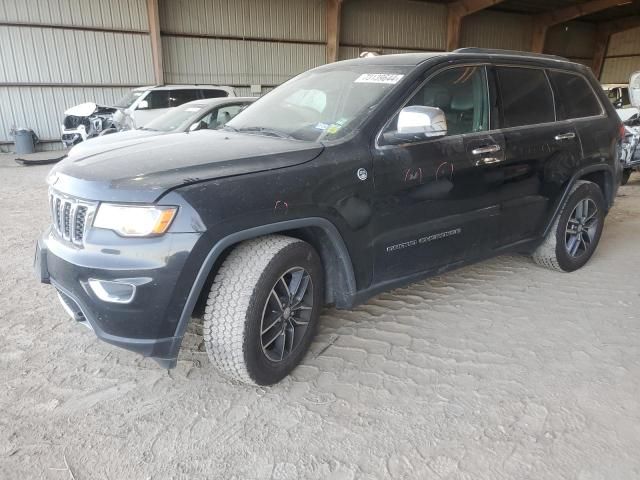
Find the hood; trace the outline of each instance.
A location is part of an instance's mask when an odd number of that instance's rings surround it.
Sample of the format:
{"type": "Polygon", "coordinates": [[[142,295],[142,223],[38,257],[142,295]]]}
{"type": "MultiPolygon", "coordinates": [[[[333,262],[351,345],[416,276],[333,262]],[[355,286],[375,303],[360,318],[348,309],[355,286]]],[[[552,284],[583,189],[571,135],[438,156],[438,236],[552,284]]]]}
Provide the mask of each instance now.
{"type": "Polygon", "coordinates": [[[117,107],[112,107],[100,105],[92,102],[89,102],[77,105],[66,110],[64,113],[65,116],[85,117],[89,117],[95,114],[112,114],[117,111],[117,107]]]}
{"type": "Polygon", "coordinates": [[[93,114],[97,107],[96,103],[90,102],[77,105],[68,109],[64,113],[65,115],[83,117],[89,116],[93,114]]]}
{"type": "Polygon", "coordinates": [[[165,134],[166,132],[143,130],[131,130],[104,135],[91,138],[74,146],[68,153],[68,157],[84,157],[98,153],[103,152],[117,144],[121,144],[121,146],[134,144],[145,138],[165,134]]]}
{"type": "Polygon", "coordinates": [[[47,182],[60,192],[90,200],[125,202],[154,202],[169,189],[202,181],[293,166],[309,161],[317,157],[324,148],[322,144],[258,135],[216,130],[202,130],[188,133],[174,133],[114,144],[94,152],[65,158],[53,168],[47,182]]]}

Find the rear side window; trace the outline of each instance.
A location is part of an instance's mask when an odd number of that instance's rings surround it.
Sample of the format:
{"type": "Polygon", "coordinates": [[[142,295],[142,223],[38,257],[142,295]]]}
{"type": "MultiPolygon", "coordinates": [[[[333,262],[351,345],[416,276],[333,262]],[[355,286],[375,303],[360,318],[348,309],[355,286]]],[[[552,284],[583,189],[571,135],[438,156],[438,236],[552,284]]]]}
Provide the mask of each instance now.
{"type": "Polygon", "coordinates": [[[151,109],[169,108],[169,91],[165,90],[156,90],[151,92],[144,98],[148,103],[148,108],[151,109]]]}
{"type": "Polygon", "coordinates": [[[502,116],[502,127],[507,128],[551,122],[555,121],[555,113],[551,88],[543,70],[532,68],[508,67],[495,67],[500,92],[502,116]]]}
{"type": "Polygon", "coordinates": [[[600,115],[602,112],[601,106],[593,90],[582,76],[563,72],[549,71],[549,76],[554,86],[559,119],[573,119],[600,115]]]}
{"type": "Polygon", "coordinates": [[[229,93],[223,90],[209,89],[203,89],[202,91],[201,89],[202,98],[208,99],[209,98],[216,98],[227,97],[229,93]]]}
{"type": "Polygon", "coordinates": [[[183,89],[181,90],[172,90],[170,97],[170,107],[175,107],[191,101],[199,99],[199,91],[196,89],[183,89]]]}

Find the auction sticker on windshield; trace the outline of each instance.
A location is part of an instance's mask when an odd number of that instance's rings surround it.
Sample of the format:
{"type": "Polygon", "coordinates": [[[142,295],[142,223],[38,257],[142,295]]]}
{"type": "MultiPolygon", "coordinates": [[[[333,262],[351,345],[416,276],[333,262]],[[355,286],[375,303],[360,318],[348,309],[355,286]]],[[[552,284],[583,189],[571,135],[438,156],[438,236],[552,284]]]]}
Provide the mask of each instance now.
{"type": "Polygon", "coordinates": [[[391,84],[395,84],[399,82],[404,76],[403,74],[386,74],[380,73],[376,74],[368,73],[359,76],[353,83],[374,83],[391,84]]]}

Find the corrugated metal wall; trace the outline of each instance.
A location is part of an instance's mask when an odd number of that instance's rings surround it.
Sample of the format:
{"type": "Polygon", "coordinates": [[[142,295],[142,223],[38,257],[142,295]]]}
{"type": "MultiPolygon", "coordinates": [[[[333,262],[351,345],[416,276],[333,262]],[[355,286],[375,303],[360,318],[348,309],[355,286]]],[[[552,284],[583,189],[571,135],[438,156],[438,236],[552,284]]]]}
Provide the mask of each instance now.
{"type": "Polygon", "coordinates": [[[640,70],[640,28],[637,28],[612,35],[610,39],[606,58],[604,63],[602,76],[601,79],[603,83],[627,83],[632,72],[640,70]]]}
{"type": "Polygon", "coordinates": [[[0,20],[8,22],[36,24],[73,26],[122,30],[135,30],[146,31],[148,27],[145,0],[119,0],[97,1],[57,0],[0,0],[0,20]]]}
{"type": "MultiPolygon", "coordinates": [[[[0,0],[0,147],[12,141],[10,130],[15,127],[32,127],[42,140],[58,142],[64,109],[90,100],[111,105],[132,86],[153,83],[153,76],[146,4],[145,0],[113,0],[100,2],[67,0],[0,0]]],[[[60,147],[59,142],[49,146],[60,147]]]]}
{"type": "Polygon", "coordinates": [[[326,36],[324,0],[273,0],[269,1],[239,0],[160,0],[160,11],[165,79],[166,83],[208,83],[234,86],[241,93],[248,93],[250,85],[262,85],[264,91],[308,69],[325,63],[326,36]]]}
{"type": "Polygon", "coordinates": [[[518,50],[530,50],[532,26],[530,17],[522,15],[500,12],[481,11],[463,19],[461,34],[461,46],[467,47],[496,48],[518,50]]]}
{"type": "Polygon", "coordinates": [[[592,61],[595,46],[596,28],[593,24],[583,22],[575,21],[553,27],[548,31],[545,49],[546,53],[556,54],[584,64],[590,65],[592,61]]]}
{"type": "MultiPolygon", "coordinates": [[[[0,0],[0,145],[10,141],[9,130],[16,125],[34,127],[42,139],[57,139],[63,110],[75,104],[91,100],[111,104],[131,86],[154,83],[145,0],[78,1],[74,0],[0,0]]],[[[159,0],[165,83],[208,83],[234,86],[240,95],[249,95],[251,85],[261,85],[263,93],[298,73],[324,63],[326,52],[326,0],[159,0]]],[[[447,9],[445,4],[405,0],[347,0],[342,7],[339,59],[355,58],[363,51],[370,50],[385,54],[415,51],[441,51],[445,50],[447,9]]],[[[529,50],[532,29],[529,16],[493,11],[481,11],[464,19],[461,32],[461,46],[529,50]]],[[[570,22],[550,29],[547,38],[547,51],[590,65],[594,47],[595,26],[582,22],[570,22]]],[[[625,82],[631,71],[640,69],[640,28],[612,36],[602,77],[605,82],[625,82]]]]}
{"type": "Polygon", "coordinates": [[[359,52],[369,50],[378,51],[382,53],[395,53],[407,51],[441,51],[445,50],[447,9],[443,4],[420,2],[398,1],[391,3],[386,0],[349,0],[343,4],[342,11],[340,41],[341,46],[340,59],[357,57],[359,52]]]}

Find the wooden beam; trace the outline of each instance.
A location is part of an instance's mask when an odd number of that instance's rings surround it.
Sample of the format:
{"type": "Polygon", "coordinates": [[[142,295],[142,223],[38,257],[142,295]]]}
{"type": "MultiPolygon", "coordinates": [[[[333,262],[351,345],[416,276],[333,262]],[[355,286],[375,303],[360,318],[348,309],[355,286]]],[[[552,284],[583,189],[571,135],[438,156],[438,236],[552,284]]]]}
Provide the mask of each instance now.
{"type": "Polygon", "coordinates": [[[531,48],[532,52],[539,53],[543,53],[546,39],[546,34],[549,28],[558,24],[567,22],[586,15],[607,9],[619,5],[622,0],[591,0],[586,2],[547,12],[534,16],[531,48]]]}
{"type": "Polygon", "coordinates": [[[154,79],[156,84],[160,85],[164,84],[164,78],[162,54],[162,48],[160,32],[159,10],[158,5],[158,0],[147,0],[147,7],[149,26],[149,32],[151,44],[152,61],[153,65],[154,79]]]}
{"type": "Polygon", "coordinates": [[[596,37],[596,41],[592,65],[592,69],[596,78],[600,79],[611,35],[620,32],[635,28],[640,27],[640,16],[632,16],[603,23],[598,26],[596,37]]]}
{"type": "Polygon", "coordinates": [[[342,0],[326,0],[326,24],[327,32],[326,55],[326,60],[328,64],[338,60],[340,36],[340,24],[342,0]]]}
{"type": "Polygon", "coordinates": [[[594,54],[591,67],[595,77],[599,80],[601,76],[603,66],[605,57],[608,49],[608,45],[610,34],[607,30],[602,28],[598,28],[596,35],[596,39],[595,43],[594,54]]]}
{"type": "Polygon", "coordinates": [[[466,16],[487,8],[499,3],[504,0],[459,0],[448,5],[447,29],[446,50],[451,51],[459,48],[461,27],[462,20],[466,16]]]}

